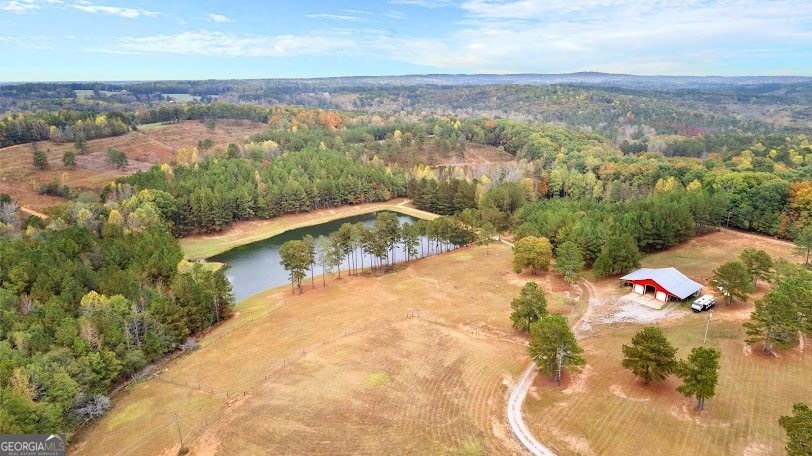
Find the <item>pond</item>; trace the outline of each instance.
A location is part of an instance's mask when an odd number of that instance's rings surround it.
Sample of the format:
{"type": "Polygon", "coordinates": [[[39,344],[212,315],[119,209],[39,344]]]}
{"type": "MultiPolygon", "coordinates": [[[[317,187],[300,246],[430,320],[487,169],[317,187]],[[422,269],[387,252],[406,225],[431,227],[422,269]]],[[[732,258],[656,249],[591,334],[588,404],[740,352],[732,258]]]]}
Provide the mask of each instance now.
{"type": "MultiPolygon", "coordinates": [[[[280,265],[279,247],[287,241],[301,239],[308,234],[314,237],[327,236],[338,230],[343,223],[362,223],[369,228],[373,226],[377,213],[370,213],[336,220],[317,225],[290,230],[274,237],[235,248],[227,252],[210,258],[209,260],[227,264],[225,275],[231,283],[238,302],[250,296],[270,288],[290,284],[288,272],[280,265]]],[[[421,235],[417,246],[418,256],[429,254],[429,240],[421,235]]],[[[417,218],[397,213],[398,220],[401,225],[405,223],[416,224],[417,218]]],[[[406,258],[401,243],[395,246],[395,257],[399,263],[406,258]]],[[[364,253],[363,265],[368,268],[372,259],[364,253]]],[[[314,269],[317,280],[320,280],[321,267],[317,264],[314,269]]],[[[341,266],[342,270],[348,269],[346,258],[341,266]]]]}

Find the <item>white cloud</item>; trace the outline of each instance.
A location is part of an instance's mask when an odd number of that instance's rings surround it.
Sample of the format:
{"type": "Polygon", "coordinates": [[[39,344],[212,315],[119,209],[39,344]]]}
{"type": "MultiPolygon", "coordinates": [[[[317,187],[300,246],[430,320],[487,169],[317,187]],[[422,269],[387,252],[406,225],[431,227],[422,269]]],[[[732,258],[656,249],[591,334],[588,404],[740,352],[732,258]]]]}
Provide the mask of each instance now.
{"type": "Polygon", "coordinates": [[[812,2],[804,0],[687,0],[680,2],[665,0],[584,0],[579,2],[564,0],[467,0],[459,5],[465,15],[458,29],[443,41],[446,46],[428,50],[427,58],[446,68],[461,68],[483,72],[505,69],[514,72],[547,72],[591,70],[647,73],[708,73],[708,68],[721,67],[722,60],[763,45],[812,47],[812,36],[809,32],[812,15],[812,2]],[[700,60],[697,51],[704,51],[700,60]]]}
{"type": "Polygon", "coordinates": [[[207,16],[210,21],[217,23],[225,23],[234,22],[233,20],[226,16],[221,14],[211,13],[207,16]]]}
{"type": "Polygon", "coordinates": [[[429,8],[435,8],[451,6],[454,3],[450,0],[389,0],[389,3],[392,4],[414,6],[429,8]]]}
{"type": "Polygon", "coordinates": [[[330,36],[290,35],[264,36],[230,34],[203,30],[196,32],[187,32],[171,35],[157,35],[141,37],[126,37],[118,39],[118,47],[104,49],[109,52],[182,54],[233,57],[277,57],[339,53],[352,48],[357,44],[352,38],[338,34],[330,36]]]}
{"type": "Polygon", "coordinates": [[[407,16],[401,12],[397,11],[388,11],[383,13],[383,17],[384,16],[391,19],[400,20],[404,20],[407,16]]]}
{"type": "MultiPolygon", "coordinates": [[[[390,59],[440,70],[474,72],[565,72],[589,70],[647,74],[707,74],[719,69],[730,72],[727,62],[733,60],[769,61],[781,57],[775,50],[812,49],[812,2],[805,0],[689,0],[679,3],[668,0],[586,0],[579,2],[563,0],[465,0],[460,6],[460,19],[449,23],[448,31],[438,30],[430,36],[402,35],[390,31],[360,28],[357,23],[372,22],[374,16],[387,14],[362,10],[338,10],[338,14],[311,14],[306,17],[347,22],[345,28],[324,28],[288,35],[254,35],[215,33],[204,31],[163,35],[124,37],[109,52],[192,54],[212,56],[285,57],[308,55],[335,55],[377,58],[383,54],[390,59]]],[[[419,4],[420,0],[394,0],[390,3],[419,4]]],[[[810,58],[808,50],[798,58],[810,58]]]]}
{"type": "Polygon", "coordinates": [[[52,44],[52,38],[47,36],[38,35],[28,36],[0,36],[0,43],[10,43],[17,47],[35,50],[42,50],[51,51],[55,50],[52,44]]]}
{"type": "Polygon", "coordinates": [[[323,19],[343,21],[356,22],[361,22],[366,21],[366,19],[355,15],[343,14],[325,14],[321,13],[319,14],[306,14],[305,17],[313,19],[323,19]]]}
{"type": "Polygon", "coordinates": [[[160,13],[141,9],[110,6],[93,4],[85,0],[81,0],[71,6],[75,9],[94,14],[103,14],[119,16],[120,17],[132,19],[142,17],[155,17],[160,15],[160,13]]]}
{"type": "Polygon", "coordinates": [[[40,9],[41,5],[54,4],[58,4],[62,3],[61,0],[10,0],[0,4],[0,10],[11,11],[16,13],[20,13],[40,9]]]}

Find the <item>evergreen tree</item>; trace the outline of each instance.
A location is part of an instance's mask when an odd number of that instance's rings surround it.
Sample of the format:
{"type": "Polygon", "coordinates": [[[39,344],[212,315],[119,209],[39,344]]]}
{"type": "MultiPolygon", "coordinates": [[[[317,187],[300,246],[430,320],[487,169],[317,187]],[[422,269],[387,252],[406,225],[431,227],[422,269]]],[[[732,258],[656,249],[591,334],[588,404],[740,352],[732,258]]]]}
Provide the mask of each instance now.
{"type": "Polygon", "coordinates": [[[64,166],[69,168],[73,168],[77,167],[76,154],[74,151],[69,150],[63,153],[62,162],[64,166]]]}
{"type": "Polygon", "coordinates": [[[124,153],[113,148],[108,148],[106,155],[106,163],[109,165],[119,169],[125,168],[128,164],[128,159],[124,153]]]}
{"type": "Polygon", "coordinates": [[[585,263],[580,247],[574,241],[566,241],[560,244],[556,250],[556,261],[554,267],[555,271],[563,275],[566,281],[573,284],[577,281],[578,274],[583,270],[585,263]]]}
{"type": "Polygon", "coordinates": [[[229,143],[226,151],[227,157],[232,158],[241,158],[241,153],[239,148],[236,144],[232,143],[229,143]]]}
{"type": "Polygon", "coordinates": [[[82,133],[77,134],[75,139],[74,146],[75,150],[81,155],[87,154],[88,149],[88,145],[86,139],[82,133]]]}
{"type": "Polygon", "coordinates": [[[771,273],[773,266],[773,259],[763,250],[757,250],[753,248],[745,248],[742,252],[740,256],[741,261],[744,263],[753,280],[753,284],[755,287],[759,278],[768,282],[771,280],[771,273]]]}
{"type": "Polygon", "coordinates": [[[808,223],[796,236],[794,241],[795,243],[795,253],[804,258],[804,264],[809,266],[810,255],[812,252],[812,223],[808,223]]]}
{"type": "Polygon", "coordinates": [[[587,364],[582,355],[583,351],[567,324],[566,318],[558,314],[550,314],[531,325],[531,337],[529,348],[531,358],[537,366],[540,372],[546,371],[550,376],[551,381],[556,381],[560,384],[562,368],[566,367],[575,368],[587,364]]]}
{"type": "Polygon", "coordinates": [[[622,345],[624,357],[622,365],[639,377],[647,384],[655,380],[665,380],[675,367],[677,363],[675,358],[676,350],[667,339],[660,328],[654,327],[646,327],[633,337],[630,346],[622,345]]]}
{"type": "Polygon", "coordinates": [[[755,303],[755,309],[751,314],[751,321],[744,323],[749,338],[745,341],[750,344],[763,342],[762,351],[771,355],[774,354],[774,344],[784,349],[793,341],[800,324],[798,311],[789,289],[789,283],[781,283],[767,294],[760,300],[755,303]]]}
{"type": "Polygon", "coordinates": [[[720,353],[716,350],[712,348],[699,347],[693,349],[691,353],[686,360],[680,360],[674,372],[683,380],[683,384],[677,387],[677,391],[687,397],[695,397],[698,401],[698,411],[704,410],[705,399],[712,398],[715,394],[715,389],[718,382],[718,376],[720,353]]]}
{"type": "Polygon", "coordinates": [[[788,440],[786,447],[786,452],[787,456],[807,456],[812,454],[812,409],[807,405],[803,403],[796,403],[793,407],[793,416],[780,416],[779,423],[784,429],[787,434],[788,440]]]}
{"type": "Polygon", "coordinates": [[[309,249],[305,242],[301,240],[292,240],[282,244],[279,251],[281,259],[280,263],[289,273],[292,285],[295,284],[299,290],[299,294],[302,294],[301,280],[306,276],[307,269],[311,266],[312,262],[309,249]]]}
{"type": "Polygon", "coordinates": [[[710,282],[724,297],[727,305],[731,304],[734,299],[746,300],[755,289],[750,273],[744,263],[737,261],[725,263],[715,270],[713,277],[710,282]]]}
{"type": "Polygon", "coordinates": [[[638,248],[637,243],[632,236],[627,233],[619,234],[609,238],[595,262],[593,266],[593,271],[598,278],[616,275],[626,273],[640,266],[641,255],[638,248]]]}
{"type": "Polygon", "coordinates": [[[34,167],[40,170],[48,170],[50,166],[48,160],[48,156],[46,152],[34,146],[32,160],[34,167]]]}
{"type": "Polygon", "coordinates": [[[511,303],[512,312],[510,317],[514,328],[524,332],[529,332],[532,324],[547,315],[547,301],[544,291],[540,289],[535,282],[527,282],[522,288],[518,297],[513,299],[511,303]]]}

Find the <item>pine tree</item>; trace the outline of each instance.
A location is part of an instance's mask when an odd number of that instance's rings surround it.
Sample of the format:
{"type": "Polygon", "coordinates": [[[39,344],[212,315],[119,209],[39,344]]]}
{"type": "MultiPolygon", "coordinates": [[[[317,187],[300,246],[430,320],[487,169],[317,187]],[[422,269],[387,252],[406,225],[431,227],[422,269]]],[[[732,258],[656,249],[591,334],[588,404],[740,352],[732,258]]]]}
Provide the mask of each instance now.
{"type": "Polygon", "coordinates": [[[76,154],[74,151],[69,150],[63,153],[62,162],[64,166],[69,168],[73,168],[77,167],[76,154]]]}
{"type": "Polygon", "coordinates": [[[745,265],[752,278],[754,287],[756,285],[758,280],[761,279],[769,282],[771,278],[771,271],[774,265],[771,257],[763,250],[757,250],[753,248],[745,248],[740,255],[741,260],[745,265]]]}
{"type": "Polygon", "coordinates": [[[789,283],[781,283],[778,287],[772,290],[755,304],[755,309],[751,314],[751,321],[744,323],[749,338],[745,341],[750,344],[763,342],[762,351],[771,355],[774,354],[774,344],[784,349],[793,341],[800,324],[798,310],[793,299],[788,292],[789,283]]]}
{"type": "Polygon", "coordinates": [[[812,409],[807,405],[803,403],[796,403],[793,407],[793,416],[783,416],[779,419],[779,423],[784,429],[787,434],[788,440],[786,447],[786,452],[787,456],[809,456],[812,452],[812,409]]]}
{"type": "Polygon", "coordinates": [[[572,241],[566,241],[560,244],[556,250],[556,261],[554,267],[555,271],[563,275],[566,281],[572,284],[577,281],[578,274],[583,270],[585,263],[580,247],[572,241]]]}
{"type": "Polygon", "coordinates": [[[630,346],[622,345],[624,357],[622,365],[639,377],[647,384],[655,380],[665,380],[676,366],[676,350],[667,339],[660,328],[654,327],[646,327],[633,337],[630,346]]]}
{"type": "Polygon", "coordinates": [[[582,355],[583,349],[579,346],[564,317],[558,314],[549,314],[531,326],[531,338],[529,346],[530,356],[541,371],[545,370],[549,373],[551,381],[557,381],[560,385],[562,368],[567,367],[575,369],[587,363],[582,355]]]}
{"type": "Polygon", "coordinates": [[[746,300],[755,288],[752,282],[750,273],[744,263],[737,261],[726,263],[716,269],[710,283],[723,294],[726,304],[731,304],[734,299],[746,300]]]}
{"type": "Polygon", "coordinates": [[[512,312],[510,317],[514,328],[524,332],[529,332],[532,324],[547,315],[547,302],[544,291],[540,289],[535,282],[527,282],[522,288],[518,297],[513,299],[511,303],[512,312]]]}
{"type": "Polygon", "coordinates": [[[687,397],[695,397],[698,401],[698,411],[704,410],[705,399],[711,398],[715,395],[715,391],[718,381],[718,376],[720,353],[716,350],[712,348],[699,347],[693,349],[687,360],[680,360],[674,372],[683,380],[683,384],[677,387],[677,391],[687,397]]]}
{"type": "Polygon", "coordinates": [[[33,151],[32,160],[34,167],[40,170],[48,170],[50,166],[48,160],[48,156],[46,152],[40,149],[35,147],[33,151]]]}

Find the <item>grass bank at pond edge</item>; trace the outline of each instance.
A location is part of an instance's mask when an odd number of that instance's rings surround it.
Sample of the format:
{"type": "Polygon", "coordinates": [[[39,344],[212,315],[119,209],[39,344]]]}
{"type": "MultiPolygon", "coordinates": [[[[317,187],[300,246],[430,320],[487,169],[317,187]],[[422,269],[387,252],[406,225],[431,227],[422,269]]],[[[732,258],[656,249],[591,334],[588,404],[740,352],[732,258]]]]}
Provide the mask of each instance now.
{"type": "Polygon", "coordinates": [[[417,218],[430,220],[439,217],[438,215],[407,206],[408,200],[402,198],[379,203],[371,203],[318,210],[306,213],[294,214],[267,220],[257,220],[237,222],[225,230],[218,233],[188,236],[179,240],[186,259],[191,260],[205,259],[243,245],[270,238],[290,230],[324,223],[343,218],[379,211],[393,211],[417,218]]]}

